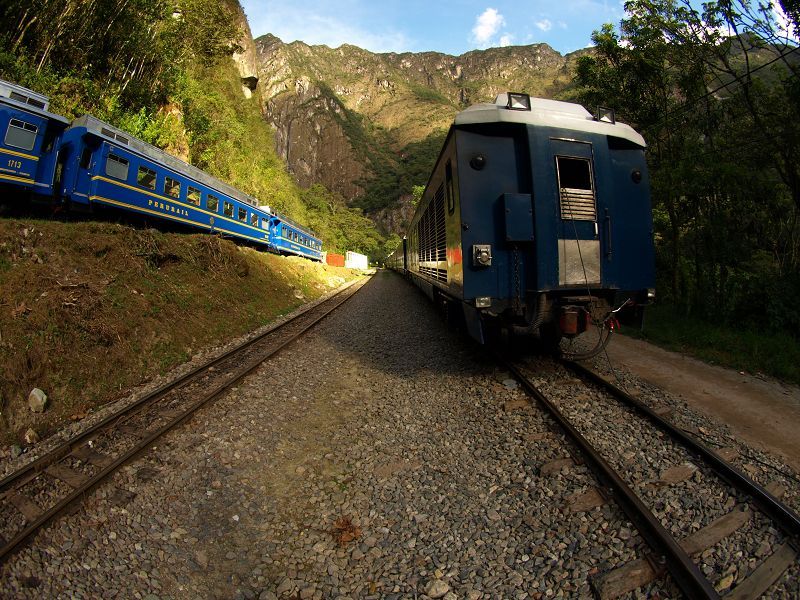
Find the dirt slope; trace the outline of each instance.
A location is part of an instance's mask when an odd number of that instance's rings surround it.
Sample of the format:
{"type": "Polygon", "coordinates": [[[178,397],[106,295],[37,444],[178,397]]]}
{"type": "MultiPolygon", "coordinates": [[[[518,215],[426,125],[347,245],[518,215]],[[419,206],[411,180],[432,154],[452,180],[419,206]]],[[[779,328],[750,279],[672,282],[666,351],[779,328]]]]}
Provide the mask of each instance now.
{"type": "Polygon", "coordinates": [[[695,409],[728,425],[747,443],[781,456],[796,470],[800,471],[800,388],[763,377],[757,377],[730,369],[706,364],[691,357],[661,349],[646,342],[619,335],[609,345],[609,356],[614,367],[623,366],[643,379],[681,397],[695,409]]]}
{"type": "Polygon", "coordinates": [[[352,272],[292,257],[286,258],[260,252],[210,236],[162,233],[154,230],[140,230],[109,223],[71,223],[1,219],[0,224],[0,439],[6,444],[20,444],[29,426],[42,436],[67,419],[80,417],[93,407],[113,399],[120,391],[180,364],[204,346],[215,345],[252,330],[356,276],[352,272]],[[28,393],[37,386],[49,396],[49,406],[43,414],[32,413],[28,406],[28,393]]]}

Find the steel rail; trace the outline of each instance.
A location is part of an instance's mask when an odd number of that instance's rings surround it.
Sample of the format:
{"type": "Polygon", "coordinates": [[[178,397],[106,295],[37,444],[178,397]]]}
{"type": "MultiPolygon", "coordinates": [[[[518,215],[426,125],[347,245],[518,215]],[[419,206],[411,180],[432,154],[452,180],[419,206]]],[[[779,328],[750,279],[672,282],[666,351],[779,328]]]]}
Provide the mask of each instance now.
{"type": "Polygon", "coordinates": [[[572,361],[565,360],[561,363],[577,374],[601,386],[610,393],[649,418],[659,428],[706,462],[728,483],[753,499],[758,508],[768,516],[788,535],[796,539],[800,536],[800,517],[789,507],[783,503],[768,491],[721,457],[707,446],[694,437],[663,418],[641,401],[585,366],[572,361]]]}
{"type": "Polygon", "coordinates": [[[90,439],[97,432],[122,417],[134,414],[138,409],[155,402],[192,381],[201,373],[208,370],[267,337],[274,332],[294,322],[318,306],[335,298],[358,283],[354,282],[339,291],[321,303],[307,307],[285,322],[276,324],[258,335],[237,345],[211,360],[166,383],[117,412],[110,414],[91,426],[34,460],[21,467],[0,480],[0,490],[5,490],[29,473],[40,471],[71,453],[74,449],[90,439]]]}
{"type": "Polygon", "coordinates": [[[546,397],[540,392],[520,369],[510,361],[495,353],[496,359],[517,378],[525,390],[545,408],[579,448],[588,465],[601,481],[611,488],[614,498],[648,544],[658,556],[663,558],[664,567],[670,574],[678,586],[688,598],[709,599],[720,599],[719,595],[714,587],[707,579],[674,537],[592,445],[546,397]]]}
{"type": "MultiPolygon", "coordinates": [[[[372,278],[348,286],[324,302],[329,302],[356,286],[355,291],[325,311],[315,319],[267,352],[234,372],[234,376],[209,389],[204,396],[191,404],[180,414],[167,423],[138,441],[134,446],[122,454],[79,487],[42,514],[0,548],[0,565],[27,540],[41,528],[53,520],[70,506],[101,483],[125,464],[139,455],[165,434],[186,421],[202,407],[216,399],[284,348],[293,342],[354,296],[356,292],[372,278]]],[[[260,339],[285,326],[323,304],[322,302],[300,313],[293,318],[271,329],[255,339],[260,339]]],[[[224,354],[228,357],[252,345],[247,342],[224,354]]],[[[218,364],[219,360],[215,359],[193,372],[198,373],[212,364],[218,364]]],[[[104,421],[107,423],[131,411],[125,410],[104,421]]],[[[64,443],[72,449],[75,444],[70,440],[64,443]]],[[[179,381],[184,381],[188,378],[184,376],[179,381]]],[[[67,451],[62,457],[70,453],[67,451]]]]}

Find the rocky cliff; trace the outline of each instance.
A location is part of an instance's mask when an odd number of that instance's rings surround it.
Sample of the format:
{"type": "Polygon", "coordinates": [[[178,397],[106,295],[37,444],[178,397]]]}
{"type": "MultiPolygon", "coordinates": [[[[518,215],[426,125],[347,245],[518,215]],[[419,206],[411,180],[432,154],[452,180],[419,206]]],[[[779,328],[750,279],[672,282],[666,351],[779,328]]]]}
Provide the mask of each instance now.
{"type": "Polygon", "coordinates": [[[296,42],[286,44],[271,34],[257,38],[258,72],[265,117],[276,128],[276,148],[302,186],[320,183],[373,213],[408,196],[412,185],[424,184],[445,133],[457,111],[471,104],[491,100],[500,92],[511,90],[546,97],[558,97],[567,88],[576,53],[564,57],[545,44],[490,49],[453,56],[433,52],[375,54],[347,44],[335,49],[296,42]],[[424,166],[415,159],[424,154],[424,166]]]}
{"type": "Polygon", "coordinates": [[[256,45],[248,22],[245,14],[240,4],[236,2],[237,11],[236,20],[240,34],[238,42],[241,50],[234,53],[233,59],[238,68],[242,82],[243,93],[247,99],[251,98],[257,88],[258,80],[258,59],[256,45]]]}

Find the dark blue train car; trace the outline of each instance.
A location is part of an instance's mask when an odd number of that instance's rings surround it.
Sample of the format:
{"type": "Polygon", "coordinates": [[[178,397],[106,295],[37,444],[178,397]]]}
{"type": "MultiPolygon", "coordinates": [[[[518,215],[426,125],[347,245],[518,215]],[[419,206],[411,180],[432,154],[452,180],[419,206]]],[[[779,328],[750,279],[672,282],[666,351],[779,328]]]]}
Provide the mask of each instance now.
{"type": "Polygon", "coordinates": [[[271,222],[271,242],[274,250],[283,254],[296,254],[317,261],[322,261],[322,242],[311,232],[278,213],[271,222]]]}
{"type": "Polygon", "coordinates": [[[133,212],[144,217],[159,219],[231,237],[270,249],[271,214],[252,197],[151,145],[88,115],[76,119],[65,132],[59,156],[61,199],[72,207],[106,206],[133,212]]]}
{"type": "Polygon", "coordinates": [[[54,180],[56,176],[57,154],[61,136],[69,124],[68,120],[58,115],[48,112],[49,104],[48,98],[23,87],[0,80],[0,131],[3,135],[0,139],[0,183],[3,187],[43,197],[51,197],[54,192],[54,180]]]}
{"type": "Polygon", "coordinates": [[[471,335],[483,343],[487,329],[534,336],[560,346],[574,356],[590,355],[601,349],[618,320],[635,321],[641,314],[640,307],[654,297],[654,255],[651,208],[643,138],[629,126],[615,122],[612,112],[596,118],[579,105],[514,94],[501,94],[494,103],[474,105],[456,116],[409,229],[404,244],[387,262],[412,275],[416,283],[433,299],[447,305],[458,304],[471,335]]]}

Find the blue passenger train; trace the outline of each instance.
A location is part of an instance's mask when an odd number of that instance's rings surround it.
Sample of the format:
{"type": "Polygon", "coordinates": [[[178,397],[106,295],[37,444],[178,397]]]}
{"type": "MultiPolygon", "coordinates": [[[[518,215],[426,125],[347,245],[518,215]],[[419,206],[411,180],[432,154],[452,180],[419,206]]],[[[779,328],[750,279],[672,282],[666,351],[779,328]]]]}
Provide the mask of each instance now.
{"type": "Polygon", "coordinates": [[[60,203],[69,208],[90,210],[96,207],[108,207],[137,215],[228,237],[281,254],[294,254],[318,261],[323,258],[321,241],[309,230],[261,205],[256,198],[244,193],[185,162],[90,115],[85,115],[71,122],[48,111],[48,99],[25,88],[0,80],[0,131],[5,132],[0,147],[0,184],[60,203]]]}
{"type": "Polygon", "coordinates": [[[462,317],[470,334],[483,344],[488,335],[534,337],[574,358],[586,357],[601,351],[618,322],[634,323],[642,318],[642,306],[654,299],[654,251],[650,199],[643,138],[629,126],[616,122],[612,110],[594,117],[580,105],[508,93],[499,95],[494,103],[473,105],[456,116],[401,247],[387,260],[390,266],[409,275],[432,299],[462,317]]]}
{"type": "Polygon", "coordinates": [[[52,196],[54,192],[53,184],[56,167],[57,149],[63,132],[69,125],[69,120],[49,112],[49,101],[46,97],[16,85],[0,80],[0,131],[4,132],[0,142],[0,184],[17,188],[41,196],[52,196]]]}

